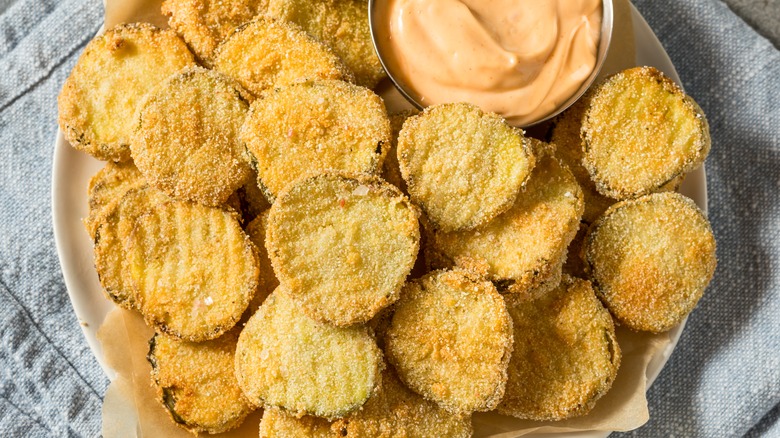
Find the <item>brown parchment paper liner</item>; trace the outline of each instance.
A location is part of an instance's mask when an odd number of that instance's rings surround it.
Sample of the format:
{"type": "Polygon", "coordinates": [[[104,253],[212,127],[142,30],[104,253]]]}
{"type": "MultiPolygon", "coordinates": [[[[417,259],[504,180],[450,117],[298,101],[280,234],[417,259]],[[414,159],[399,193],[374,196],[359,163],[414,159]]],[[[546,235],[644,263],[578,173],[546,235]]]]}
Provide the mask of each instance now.
{"type": "MultiPolygon", "coordinates": [[[[103,405],[103,436],[107,438],[122,437],[193,437],[190,433],[176,426],[160,403],[156,402],[150,376],[151,368],[146,359],[148,342],[154,333],[137,313],[117,308],[107,316],[98,334],[107,363],[118,373],[106,392],[103,405]]],[[[473,418],[475,437],[492,438],[508,438],[534,433],[553,433],[583,431],[622,431],[634,429],[644,424],[649,417],[645,395],[647,367],[654,355],[661,355],[670,342],[668,334],[655,335],[635,333],[619,327],[617,331],[618,341],[623,353],[621,366],[612,388],[587,416],[556,422],[540,422],[526,421],[491,413],[476,414],[473,418]]],[[[629,0],[613,0],[614,18],[615,23],[610,51],[601,72],[602,77],[635,65],[635,50],[629,0]]],[[[122,22],[147,21],[166,28],[166,19],[159,13],[161,0],[105,0],[105,27],[110,28],[122,22]]],[[[261,412],[257,411],[249,417],[239,429],[214,436],[223,438],[257,437],[261,412]]]]}

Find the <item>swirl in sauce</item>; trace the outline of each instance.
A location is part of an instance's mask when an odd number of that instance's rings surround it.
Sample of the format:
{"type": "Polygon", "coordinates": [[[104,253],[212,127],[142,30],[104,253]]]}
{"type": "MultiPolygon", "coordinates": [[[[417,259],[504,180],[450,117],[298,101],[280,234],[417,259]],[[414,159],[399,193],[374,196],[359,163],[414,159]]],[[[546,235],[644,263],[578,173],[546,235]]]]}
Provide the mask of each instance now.
{"type": "Polygon", "coordinates": [[[575,93],[589,76],[596,65],[601,22],[602,0],[387,0],[386,18],[379,23],[375,34],[383,48],[383,57],[396,80],[402,82],[415,99],[424,106],[448,102],[466,101],[502,115],[512,124],[522,126],[531,124],[552,113],[575,93]]]}

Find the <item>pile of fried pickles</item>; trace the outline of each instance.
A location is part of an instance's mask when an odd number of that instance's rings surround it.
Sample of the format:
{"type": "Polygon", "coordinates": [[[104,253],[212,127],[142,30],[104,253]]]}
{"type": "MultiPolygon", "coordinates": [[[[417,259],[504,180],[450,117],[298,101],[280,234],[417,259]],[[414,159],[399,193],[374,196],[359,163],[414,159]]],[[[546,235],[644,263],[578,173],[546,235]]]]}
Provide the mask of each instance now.
{"type": "Polygon", "coordinates": [[[585,415],[610,388],[622,361],[614,325],[652,333],[665,332],[679,324],[695,306],[712,277],[716,265],[714,237],[707,219],[691,200],[675,192],[685,175],[702,164],[710,149],[708,125],[700,107],[667,77],[652,67],[631,68],[605,79],[551,124],[544,138],[535,138],[468,103],[451,103],[391,115],[373,90],[385,76],[370,41],[364,0],[279,0],[223,2],[166,0],[162,7],[171,28],[164,30],[147,23],[122,24],[107,31],[89,43],[59,95],[59,126],[73,147],[108,163],[90,181],[86,228],[94,243],[95,266],[106,296],[120,307],[139,312],[155,331],[147,356],[158,399],[177,424],[194,433],[218,433],[237,427],[252,410],[263,408],[260,437],[471,437],[471,413],[489,411],[524,419],[552,421],[585,415]]]}

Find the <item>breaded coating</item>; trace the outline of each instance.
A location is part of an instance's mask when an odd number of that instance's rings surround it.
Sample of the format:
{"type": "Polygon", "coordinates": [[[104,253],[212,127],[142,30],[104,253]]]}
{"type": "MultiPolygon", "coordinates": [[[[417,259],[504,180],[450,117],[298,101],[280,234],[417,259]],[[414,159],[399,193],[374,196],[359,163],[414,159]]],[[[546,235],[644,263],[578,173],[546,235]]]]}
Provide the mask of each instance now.
{"type": "Polygon", "coordinates": [[[583,152],[583,147],[581,135],[582,121],[589,104],[590,94],[586,94],[560,115],[554,119],[550,142],[554,145],[554,155],[566,165],[575,177],[583,192],[585,206],[582,220],[589,224],[596,220],[608,207],[617,201],[599,193],[587,170],[582,164],[583,152]]]}
{"type": "Polygon", "coordinates": [[[149,183],[175,199],[193,201],[210,206],[219,206],[225,203],[229,196],[245,183],[251,175],[251,157],[239,140],[238,134],[249,106],[239,85],[222,74],[196,67],[182,72],[168,79],[147,96],[139,106],[137,118],[137,127],[131,143],[132,156],[137,166],[149,183]]]}
{"type": "Polygon", "coordinates": [[[404,386],[392,370],[386,368],[382,376],[382,385],[363,407],[341,419],[331,422],[325,419],[311,416],[295,417],[277,408],[266,409],[260,428],[260,438],[293,438],[306,437],[329,438],[366,438],[466,438],[472,435],[471,417],[454,415],[441,408],[435,403],[424,399],[404,386]]]}
{"type": "Polygon", "coordinates": [[[168,24],[182,37],[204,65],[211,67],[213,63],[213,53],[220,43],[224,40],[238,27],[267,10],[268,0],[236,0],[224,1],[202,0],[165,0],[162,4],[161,10],[162,14],[168,17],[168,24]]]}
{"type": "Polygon", "coordinates": [[[333,423],[323,418],[309,415],[305,415],[299,418],[290,414],[279,408],[273,407],[269,407],[264,410],[262,419],[260,425],[260,438],[342,438],[338,432],[331,429],[333,423]]]}
{"type": "Polygon", "coordinates": [[[256,159],[260,186],[271,201],[293,181],[304,175],[326,170],[375,173],[379,172],[391,140],[390,124],[382,100],[370,90],[340,81],[330,80],[296,84],[276,90],[253,104],[241,131],[241,138],[256,159]]]}
{"type": "Polygon", "coordinates": [[[240,390],[234,372],[235,352],[239,331],[235,329],[216,339],[199,343],[186,342],[173,337],[157,333],[150,341],[150,348],[147,358],[152,367],[152,381],[156,388],[157,399],[166,409],[173,420],[180,426],[193,433],[205,432],[211,434],[219,433],[238,427],[254,408],[240,390]]]}
{"type": "Polygon", "coordinates": [[[419,279],[407,283],[396,306],[391,325],[385,338],[385,353],[401,379],[407,386],[427,399],[435,402],[448,411],[460,415],[493,409],[502,398],[507,378],[507,367],[512,350],[512,323],[503,299],[491,282],[475,278],[462,271],[435,271],[419,279]]]}
{"type": "Polygon", "coordinates": [[[384,161],[382,169],[382,177],[389,182],[399,188],[406,194],[408,194],[407,186],[401,174],[400,168],[397,155],[397,143],[398,137],[404,123],[408,117],[419,114],[419,110],[408,110],[390,115],[390,120],[392,135],[390,145],[387,151],[387,156],[384,161]]]}
{"type": "Polygon", "coordinates": [[[398,299],[401,287],[412,268],[419,248],[419,212],[399,189],[376,177],[335,173],[323,173],[307,179],[302,179],[280,195],[271,208],[266,239],[266,246],[277,276],[291,298],[295,300],[310,317],[340,326],[366,322],[378,312],[398,299]]]}
{"type": "Polygon", "coordinates": [[[111,204],[119,202],[126,192],[131,189],[143,186],[146,182],[141,174],[133,163],[131,161],[122,163],[109,162],[90,179],[88,190],[88,202],[89,210],[88,217],[82,220],[90,237],[94,240],[97,227],[102,223],[102,219],[111,204]]]}
{"type": "Polygon", "coordinates": [[[690,199],[673,192],[648,195],[615,204],[591,226],[585,239],[583,255],[597,294],[615,318],[623,324],[635,330],[655,332],[664,332],[679,324],[694,308],[712,277],[716,266],[716,244],[709,223],[703,214],[690,199]]]}
{"type": "Polygon", "coordinates": [[[126,259],[126,242],[124,238],[133,227],[137,218],[151,210],[157,204],[163,202],[169,202],[170,198],[148,186],[142,186],[129,189],[118,202],[111,203],[100,217],[95,225],[94,238],[94,260],[97,273],[105,294],[108,298],[121,307],[132,310],[137,309],[137,300],[126,259]]]}
{"type": "Polygon", "coordinates": [[[534,158],[527,145],[521,130],[511,127],[499,115],[483,112],[474,105],[463,103],[433,105],[420,114],[407,119],[399,135],[397,155],[402,175],[412,200],[420,206],[434,225],[445,232],[469,230],[485,224],[511,207],[534,166],[534,158]]]}
{"type": "Polygon", "coordinates": [[[563,419],[584,415],[592,409],[598,399],[610,389],[620,365],[621,351],[616,339],[614,325],[610,314],[597,299],[589,282],[564,275],[559,287],[536,299],[517,294],[505,295],[508,310],[512,317],[514,328],[514,350],[509,365],[509,376],[504,397],[497,409],[499,413],[525,419],[546,421],[563,419]]]}
{"type": "Polygon", "coordinates": [[[352,73],[344,64],[328,47],[314,39],[295,24],[262,16],[241,26],[224,42],[217,49],[214,63],[215,69],[235,79],[244,87],[256,96],[260,96],[266,90],[308,80],[338,79],[348,81],[355,81],[352,73]]]}
{"type": "Polygon", "coordinates": [[[184,43],[171,31],[159,29],[148,23],[120,24],[94,38],[81,55],[76,65],[65,82],[58,99],[59,125],[66,138],[73,147],[104,161],[126,161],[130,159],[130,142],[133,126],[133,118],[137,105],[145,95],[167,77],[185,67],[194,65],[194,59],[184,43]]]}
{"type": "Polygon", "coordinates": [[[314,321],[302,313],[297,303],[288,297],[284,286],[280,286],[263,304],[247,323],[239,338],[236,356],[236,372],[240,387],[250,400],[267,408],[273,406],[281,407],[297,416],[307,414],[332,419],[346,415],[362,406],[380,382],[383,365],[382,354],[365,326],[342,328],[314,321]]]}
{"type": "Polygon", "coordinates": [[[429,240],[426,247],[426,260],[434,269],[455,265],[480,274],[497,283],[502,291],[526,293],[532,290],[539,292],[544,284],[549,288],[557,285],[566,255],[566,249],[576,233],[584,207],[582,191],[570,171],[554,157],[543,154],[539,159],[526,186],[510,209],[476,231],[444,233],[426,228],[426,236],[429,240]]]}
{"type": "Polygon", "coordinates": [[[404,386],[392,370],[386,368],[382,378],[382,384],[377,393],[368,400],[361,410],[335,422],[333,429],[339,432],[338,436],[360,438],[365,437],[388,438],[468,438],[473,433],[470,415],[455,415],[443,409],[433,402],[426,400],[404,386]]]}
{"type": "Polygon", "coordinates": [[[368,20],[368,9],[366,0],[269,0],[268,14],[277,18],[297,24],[314,37],[328,46],[340,57],[354,74],[356,83],[361,86],[372,88],[384,77],[385,73],[372,44],[368,20]]]}
{"type": "Polygon", "coordinates": [[[652,192],[673,179],[696,168],[703,162],[710,150],[710,139],[708,123],[701,108],[670,79],[653,67],[637,67],[617,74],[607,79],[595,89],[582,122],[583,162],[599,192],[615,199],[627,199],[652,192]]]}
{"type": "Polygon", "coordinates": [[[267,210],[255,218],[247,227],[246,231],[252,243],[254,244],[258,254],[259,278],[257,289],[252,300],[249,305],[249,311],[253,314],[273,291],[278,287],[279,283],[273,270],[272,265],[265,246],[266,232],[268,221],[269,211],[267,210]]]}
{"type": "Polygon", "coordinates": [[[241,228],[236,214],[220,209],[179,201],[156,205],[152,210],[137,219],[127,238],[127,258],[140,311],[149,325],[162,332],[189,341],[198,342],[216,338],[232,328],[240,318],[257,288],[259,271],[256,251],[254,246],[241,228]]]}

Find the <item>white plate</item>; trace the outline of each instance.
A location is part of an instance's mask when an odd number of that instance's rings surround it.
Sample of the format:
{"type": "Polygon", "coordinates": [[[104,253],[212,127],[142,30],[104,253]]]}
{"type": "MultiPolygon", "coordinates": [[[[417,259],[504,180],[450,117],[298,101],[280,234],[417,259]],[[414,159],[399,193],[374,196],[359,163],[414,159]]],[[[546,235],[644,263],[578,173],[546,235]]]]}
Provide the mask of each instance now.
{"type": "MultiPolygon", "coordinates": [[[[87,191],[89,179],[105,164],[72,148],[58,129],[54,147],[52,189],[52,214],[55,241],[62,270],[69,296],[85,337],[98,362],[108,377],[113,380],[115,373],[105,363],[100,344],[96,337],[97,331],[105,316],[114,308],[114,304],[103,295],[93,263],[92,243],[81,221],[88,214],[87,191]]],[[[636,44],[636,65],[653,65],[681,85],[678,75],[668,56],[655,35],[636,9],[632,5],[632,14],[636,44]]],[[[680,190],[683,194],[693,199],[702,210],[707,211],[707,202],[705,173],[702,167],[687,176],[680,190]]],[[[648,388],[656,378],[667,361],[677,343],[684,326],[684,322],[670,332],[671,342],[667,348],[653,357],[647,369],[648,388]]],[[[602,437],[609,434],[602,432],[586,432],[567,435],[578,437],[602,437]]]]}

